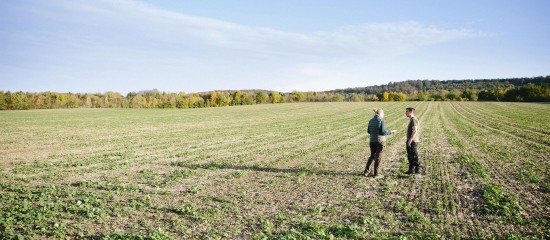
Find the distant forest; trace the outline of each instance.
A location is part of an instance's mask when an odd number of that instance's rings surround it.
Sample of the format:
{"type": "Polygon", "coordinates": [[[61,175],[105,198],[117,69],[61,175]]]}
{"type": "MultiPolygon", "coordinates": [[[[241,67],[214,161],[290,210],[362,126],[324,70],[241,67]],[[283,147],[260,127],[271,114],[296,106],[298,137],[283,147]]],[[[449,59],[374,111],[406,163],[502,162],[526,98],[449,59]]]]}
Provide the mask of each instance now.
{"type": "Polygon", "coordinates": [[[48,109],[61,108],[196,108],[277,103],[304,102],[337,102],[392,101],[500,101],[523,102],[550,102],[550,75],[530,78],[491,79],[469,80],[449,80],[445,81],[429,80],[411,80],[400,82],[391,82],[387,85],[342,89],[322,92],[304,92],[294,91],[289,93],[261,90],[214,91],[201,93],[170,93],[151,90],[127,93],[125,97],[117,92],[95,93],[68,93],[46,92],[41,93],[0,91],[0,110],[48,109]]]}
{"type": "Polygon", "coordinates": [[[342,89],[330,91],[330,93],[353,94],[376,95],[381,101],[386,100],[383,96],[384,93],[400,93],[404,94],[407,100],[422,101],[428,101],[432,100],[439,101],[451,100],[460,101],[503,101],[550,102],[550,76],[540,76],[532,78],[487,79],[467,80],[448,80],[444,81],[430,80],[411,80],[400,82],[391,82],[387,85],[342,89]]]}

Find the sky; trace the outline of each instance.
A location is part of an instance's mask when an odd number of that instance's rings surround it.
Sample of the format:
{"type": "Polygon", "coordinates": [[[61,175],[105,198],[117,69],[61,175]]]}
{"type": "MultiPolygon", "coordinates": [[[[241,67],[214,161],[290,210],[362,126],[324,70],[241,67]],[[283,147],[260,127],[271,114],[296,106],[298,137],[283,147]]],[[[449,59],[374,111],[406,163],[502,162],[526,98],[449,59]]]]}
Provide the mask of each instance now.
{"type": "Polygon", "coordinates": [[[54,91],[58,92],[99,93],[114,91],[124,93],[155,89],[162,91],[191,93],[218,90],[260,89],[283,92],[298,91],[318,91],[371,86],[409,80],[452,80],[550,76],[550,49],[547,45],[550,38],[550,0],[388,0],[384,1],[350,0],[95,0],[0,0],[0,90],[34,92],[54,91]]]}

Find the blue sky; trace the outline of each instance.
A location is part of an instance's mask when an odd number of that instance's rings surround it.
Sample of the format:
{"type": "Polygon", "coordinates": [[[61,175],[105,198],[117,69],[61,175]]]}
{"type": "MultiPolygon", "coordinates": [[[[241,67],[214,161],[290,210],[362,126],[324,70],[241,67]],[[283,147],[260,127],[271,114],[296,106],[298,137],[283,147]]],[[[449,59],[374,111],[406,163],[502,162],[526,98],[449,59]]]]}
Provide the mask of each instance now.
{"type": "Polygon", "coordinates": [[[287,0],[268,1],[264,0],[154,0],[1,0],[0,8],[0,90],[39,92],[46,91],[69,92],[94,92],[117,91],[123,94],[133,91],[153,89],[170,92],[196,92],[216,90],[261,89],[280,91],[318,91],[377,85],[400,81],[422,79],[439,80],[550,76],[550,48],[546,46],[550,35],[550,1],[521,0],[420,0],[416,1],[318,0],[291,1],[287,0]]]}

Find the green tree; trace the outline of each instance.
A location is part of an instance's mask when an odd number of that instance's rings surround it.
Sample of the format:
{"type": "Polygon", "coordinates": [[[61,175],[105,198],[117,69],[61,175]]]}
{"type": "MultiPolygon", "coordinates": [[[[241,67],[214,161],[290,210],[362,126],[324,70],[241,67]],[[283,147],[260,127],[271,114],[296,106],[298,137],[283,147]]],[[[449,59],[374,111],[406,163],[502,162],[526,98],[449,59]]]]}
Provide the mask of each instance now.
{"type": "Polygon", "coordinates": [[[104,105],[102,106],[109,108],[119,108],[123,107],[124,103],[124,98],[120,93],[116,92],[109,91],[104,94],[104,105]]]}
{"type": "Polygon", "coordinates": [[[461,96],[462,98],[467,100],[470,101],[477,101],[478,96],[477,95],[475,92],[469,89],[465,90],[464,90],[461,96]]]}
{"type": "Polygon", "coordinates": [[[367,94],[366,99],[366,101],[379,101],[379,98],[374,94],[367,94]]]}
{"type": "Polygon", "coordinates": [[[497,92],[497,100],[499,101],[503,100],[504,96],[506,92],[506,89],[499,89],[497,92]]]}
{"type": "Polygon", "coordinates": [[[67,108],[76,108],[80,107],[80,99],[74,94],[68,93],[66,98],[67,100],[65,106],[67,108]]]}
{"type": "Polygon", "coordinates": [[[460,95],[454,92],[450,92],[447,96],[447,99],[454,101],[459,101],[461,100],[460,95]]]}
{"type": "Polygon", "coordinates": [[[202,96],[201,98],[201,95],[197,93],[193,94],[189,97],[189,107],[192,108],[201,108],[206,106],[206,102],[202,96]]]}
{"type": "Polygon", "coordinates": [[[6,110],[7,108],[5,97],[5,95],[4,91],[0,91],[0,110],[6,110]]]}
{"type": "Polygon", "coordinates": [[[256,97],[255,97],[257,105],[258,104],[262,104],[267,103],[267,102],[269,98],[268,94],[262,91],[256,93],[256,97]]]}
{"type": "Polygon", "coordinates": [[[481,101],[496,101],[497,99],[497,94],[495,90],[483,90],[479,92],[478,96],[478,100],[481,101]]]}
{"type": "Polygon", "coordinates": [[[440,91],[434,91],[436,92],[431,92],[430,97],[430,99],[437,101],[445,101],[446,99],[445,95],[440,91]]]}
{"type": "Polygon", "coordinates": [[[24,92],[20,91],[19,92],[13,93],[8,92],[6,95],[7,95],[6,104],[7,102],[8,109],[17,110],[24,110],[29,109],[30,104],[27,96],[24,92]]]}
{"type": "Polygon", "coordinates": [[[248,92],[243,92],[243,99],[242,104],[245,105],[251,105],[256,104],[255,94],[248,92]]]}
{"type": "Polygon", "coordinates": [[[294,102],[301,102],[303,100],[304,96],[305,95],[301,92],[297,91],[293,91],[290,95],[291,96],[291,100],[294,102]]]}
{"type": "Polygon", "coordinates": [[[418,93],[417,98],[419,101],[423,101],[427,100],[426,96],[426,92],[425,91],[421,91],[419,92],[418,93]]]}
{"type": "Polygon", "coordinates": [[[158,106],[156,107],[161,108],[176,108],[177,102],[176,100],[177,96],[177,95],[173,93],[169,93],[163,92],[160,97],[160,102],[158,106]]]}
{"type": "Polygon", "coordinates": [[[230,93],[226,92],[222,92],[220,95],[220,106],[230,106],[232,103],[233,99],[230,93]]]}
{"type": "Polygon", "coordinates": [[[364,96],[361,94],[357,94],[353,93],[355,94],[351,94],[351,97],[350,95],[349,101],[354,102],[363,102],[364,100],[364,96]]]}
{"type": "Polygon", "coordinates": [[[502,99],[500,99],[504,101],[515,102],[519,102],[523,101],[523,98],[519,95],[519,91],[516,89],[510,89],[506,91],[502,99]]]}
{"type": "Polygon", "coordinates": [[[531,83],[521,87],[519,90],[518,95],[522,97],[525,101],[529,101],[546,102],[550,101],[550,89],[546,84],[542,83],[539,83],[535,84],[531,83]]]}
{"type": "Polygon", "coordinates": [[[58,93],[54,92],[53,91],[51,96],[52,98],[52,108],[64,108],[66,105],[66,96],[63,94],[58,93]]]}
{"type": "Polygon", "coordinates": [[[189,108],[189,103],[188,98],[187,98],[185,93],[183,92],[179,92],[176,96],[176,107],[181,109],[182,108],[189,108]]]}

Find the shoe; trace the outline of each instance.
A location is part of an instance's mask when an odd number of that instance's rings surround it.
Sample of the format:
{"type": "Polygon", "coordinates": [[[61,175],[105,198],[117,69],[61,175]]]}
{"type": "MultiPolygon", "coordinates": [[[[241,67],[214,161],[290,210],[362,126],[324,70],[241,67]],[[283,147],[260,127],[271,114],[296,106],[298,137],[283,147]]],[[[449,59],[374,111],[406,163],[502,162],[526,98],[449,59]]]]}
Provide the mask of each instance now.
{"type": "Polygon", "coordinates": [[[370,170],[365,170],[363,173],[364,176],[367,177],[370,175],[370,170]]]}
{"type": "Polygon", "coordinates": [[[414,174],[420,174],[420,169],[418,166],[414,168],[414,174]]]}
{"type": "Polygon", "coordinates": [[[382,175],[373,175],[373,178],[380,179],[380,178],[384,178],[384,176],[382,175]]]}
{"type": "Polygon", "coordinates": [[[407,174],[412,174],[416,172],[414,170],[411,166],[408,171],[404,173],[407,174]]]}

